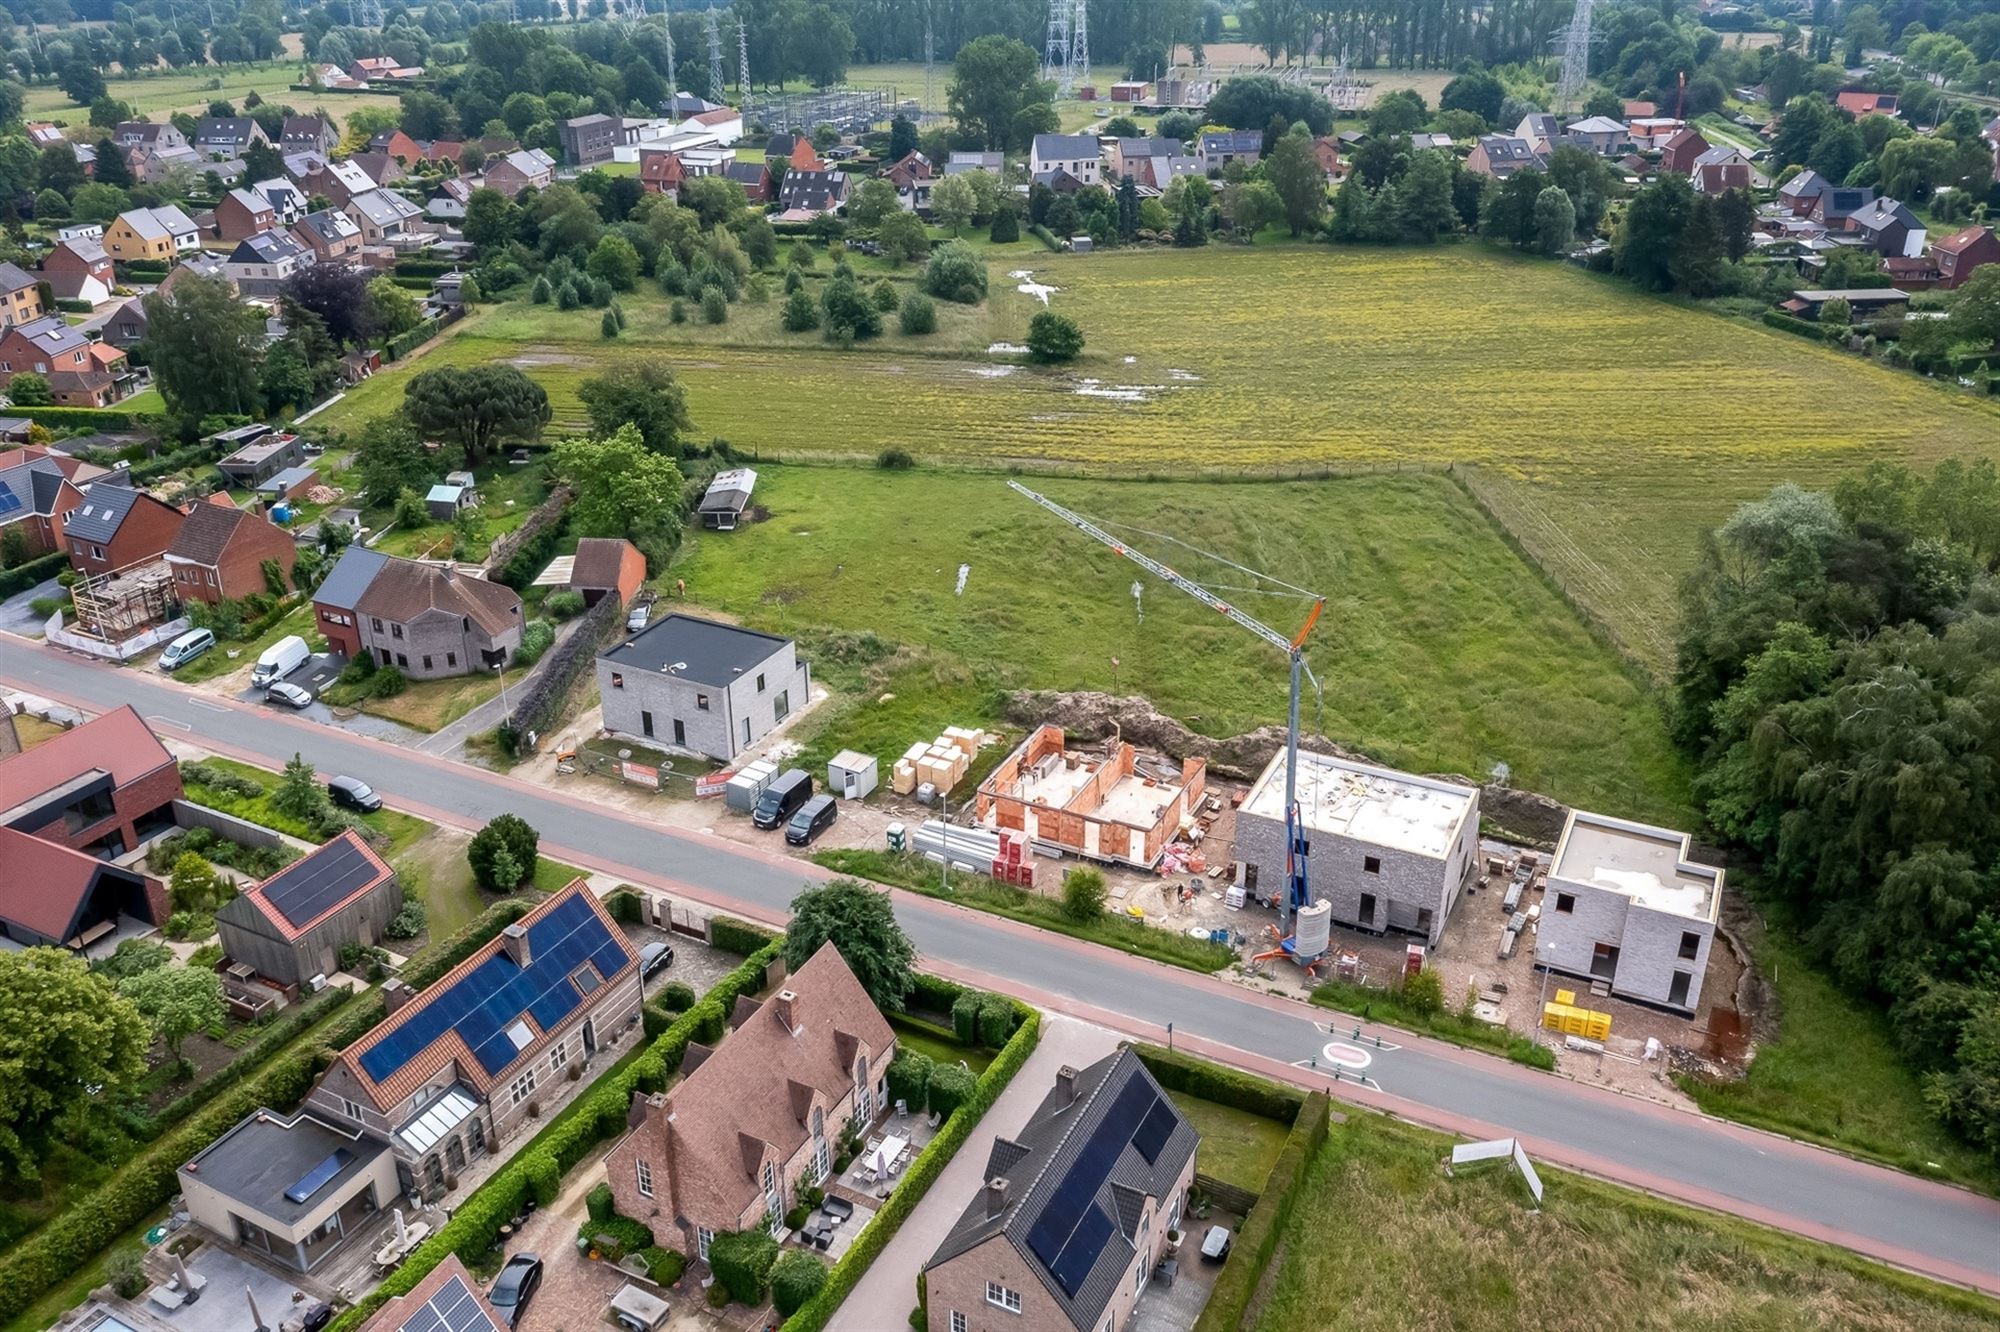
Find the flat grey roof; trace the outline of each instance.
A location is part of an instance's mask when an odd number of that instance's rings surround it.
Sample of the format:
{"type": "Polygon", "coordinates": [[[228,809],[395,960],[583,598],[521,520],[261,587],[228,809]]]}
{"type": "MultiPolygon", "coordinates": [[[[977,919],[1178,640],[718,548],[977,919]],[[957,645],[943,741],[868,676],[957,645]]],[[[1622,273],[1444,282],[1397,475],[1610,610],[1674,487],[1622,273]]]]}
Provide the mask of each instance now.
{"type": "Polygon", "coordinates": [[[601,653],[599,659],[636,670],[668,674],[681,679],[723,687],[764,662],[789,643],[789,639],[676,612],[601,653]]]}
{"type": "Polygon", "coordinates": [[[304,1112],[289,1121],[272,1110],[261,1109],[252,1113],[183,1167],[196,1180],[285,1227],[296,1224],[390,1149],[387,1143],[364,1134],[343,1132],[304,1112]]]}
{"type": "Polygon", "coordinates": [[[1688,834],[1654,826],[1620,820],[1573,810],[1550,871],[1552,878],[1585,884],[1626,896],[1638,905],[1671,914],[1709,922],[1716,920],[1723,870],[1691,861],[1688,834]]]}
{"type": "MultiPolygon", "coordinates": [[[[1298,756],[1297,798],[1304,827],[1439,860],[1448,855],[1468,815],[1477,808],[1478,789],[1301,750],[1298,756]]],[[[1278,751],[1241,804],[1242,811],[1281,822],[1285,819],[1283,750],[1278,751]]]]}

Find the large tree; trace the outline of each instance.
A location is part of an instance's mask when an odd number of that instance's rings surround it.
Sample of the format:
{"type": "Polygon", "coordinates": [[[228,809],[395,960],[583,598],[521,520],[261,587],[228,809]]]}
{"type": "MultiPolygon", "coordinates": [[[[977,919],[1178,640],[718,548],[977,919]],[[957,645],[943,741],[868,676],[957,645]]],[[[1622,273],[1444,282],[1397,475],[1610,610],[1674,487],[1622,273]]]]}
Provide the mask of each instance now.
{"type": "Polygon", "coordinates": [[[853,880],[839,879],[803,892],[791,902],[792,918],[785,937],[784,956],[788,967],[794,972],[830,941],[879,1009],[899,1010],[911,985],[914,948],[896,921],[888,893],[853,880]]]}
{"type": "Polygon", "coordinates": [[[573,439],[556,446],[551,462],[552,471],[569,486],[575,497],[571,512],[571,529],[581,536],[673,539],[679,534],[684,478],[672,459],[649,449],[635,424],[627,423],[608,436],[596,439],[573,439]]]}
{"type": "Polygon", "coordinates": [[[684,391],[665,356],[617,358],[612,368],[601,375],[585,380],[578,391],[597,437],[609,436],[627,423],[635,427],[648,450],[669,457],[680,457],[685,439],[693,427],[684,391]]]}
{"type": "Polygon", "coordinates": [[[376,505],[388,505],[404,490],[428,486],[436,477],[439,468],[426,449],[421,434],[406,418],[394,414],[373,420],[365,427],[357,442],[355,453],[356,472],[363,496],[376,505]]]}
{"type": "Polygon", "coordinates": [[[279,294],[281,301],[317,316],[324,324],[328,335],[345,347],[366,344],[378,331],[368,298],[369,278],[365,270],[341,263],[315,263],[297,271],[280,286],[279,294]]]}
{"type": "Polygon", "coordinates": [[[1016,39],[998,35],[986,35],[962,45],[955,58],[948,96],[949,109],[963,134],[991,151],[1007,148],[1016,117],[1026,106],[1049,103],[1053,91],[1039,78],[1039,61],[1034,50],[1016,39]]]}
{"type": "Polygon", "coordinates": [[[187,1036],[222,1024],[226,1016],[219,975],[211,970],[183,965],[171,965],[143,971],[120,982],[118,992],[133,1003],[177,1062],[182,1056],[182,1044],[187,1036]]]}
{"type": "Polygon", "coordinates": [[[487,458],[496,438],[537,438],[551,416],[546,392],[516,367],[492,364],[467,367],[442,367],[415,375],[406,388],[403,409],[409,420],[426,434],[455,442],[463,448],[467,466],[476,466],[487,458]]]}
{"type": "Polygon", "coordinates": [[[1295,128],[1280,138],[1264,164],[1267,181],[1276,191],[1283,205],[1284,217],[1292,235],[1297,236],[1318,226],[1325,211],[1327,198],[1327,177],[1318,160],[1310,133],[1295,128]]]}
{"type": "Polygon", "coordinates": [[[143,298],[148,330],[141,349],[169,409],[177,419],[183,438],[198,435],[202,419],[214,415],[259,415],[262,409],[260,371],[264,330],[263,320],[256,310],[239,302],[225,281],[186,274],[169,294],[153,293],[143,298]]]}
{"type": "Polygon", "coordinates": [[[0,955],[0,1166],[17,1179],[38,1178],[40,1157],[52,1129],[67,1113],[97,1106],[140,1077],[151,1038],[145,1018],[104,980],[92,974],[82,959],[56,948],[34,948],[0,955]]]}

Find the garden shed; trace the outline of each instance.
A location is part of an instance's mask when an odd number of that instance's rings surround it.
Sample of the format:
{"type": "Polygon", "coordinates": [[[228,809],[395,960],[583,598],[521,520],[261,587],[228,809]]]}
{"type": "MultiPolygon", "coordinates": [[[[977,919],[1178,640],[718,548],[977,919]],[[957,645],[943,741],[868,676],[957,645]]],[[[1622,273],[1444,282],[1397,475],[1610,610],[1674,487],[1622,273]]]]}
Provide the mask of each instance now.
{"type": "Polygon", "coordinates": [[[469,502],[471,492],[466,486],[452,484],[440,484],[432,486],[425,497],[426,509],[433,520],[444,522],[452,521],[469,502]]]}
{"type": "Polygon", "coordinates": [[[878,763],[876,757],[851,750],[843,750],[828,763],[827,789],[831,793],[847,799],[862,799],[878,785],[878,763]]]}

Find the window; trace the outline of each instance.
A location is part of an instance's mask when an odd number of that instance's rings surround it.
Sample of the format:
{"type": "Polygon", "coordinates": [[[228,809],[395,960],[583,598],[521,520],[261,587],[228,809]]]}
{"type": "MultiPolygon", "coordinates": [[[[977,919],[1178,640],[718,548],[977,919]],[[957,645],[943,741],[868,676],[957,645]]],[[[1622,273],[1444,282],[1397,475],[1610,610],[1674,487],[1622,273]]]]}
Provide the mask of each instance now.
{"type": "Polygon", "coordinates": [[[565,1065],[567,1058],[567,1049],[564,1043],[559,1042],[551,1048],[550,1057],[550,1065],[552,1070],[559,1070],[565,1065]]]}
{"type": "Polygon", "coordinates": [[[392,624],[391,629],[392,638],[397,639],[402,639],[404,635],[403,625],[399,624],[392,624]]]}
{"type": "Polygon", "coordinates": [[[1565,893],[1558,893],[1555,907],[1556,913],[1567,914],[1573,914],[1576,899],[1573,894],[1565,893]]]}
{"type": "Polygon", "coordinates": [[[533,1069],[525,1070],[513,1084],[510,1090],[510,1105],[519,1105],[532,1094],[536,1086],[536,1078],[533,1069]]]}
{"type": "Polygon", "coordinates": [[[371,617],[371,625],[373,630],[378,633],[382,632],[384,628],[382,620],[378,617],[371,617]]]}
{"type": "Polygon", "coordinates": [[[1699,952],[1700,944],[1700,936],[1697,932],[1689,931],[1684,931],[1681,936],[1678,955],[1681,960],[1692,960],[1696,958],[1699,952]]]}
{"type": "Polygon", "coordinates": [[[344,1116],[357,1122],[363,1122],[363,1107],[358,1103],[343,1097],[340,1101],[341,1109],[344,1116]]]}
{"type": "Polygon", "coordinates": [[[406,654],[400,653],[396,653],[396,664],[401,668],[407,669],[409,662],[406,654]]]}
{"type": "Polygon", "coordinates": [[[986,1299],[989,1304],[1017,1314],[1022,1311],[1022,1298],[1019,1292],[1012,1290],[989,1280],[986,1284],[986,1299]]]}
{"type": "Polygon", "coordinates": [[[448,668],[455,668],[457,663],[455,652],[447,652],[447,662],[448,668]]]}
{"type": "Polygon", "coordinates": [[[709,699],[706,694],[698,693],[696,696],[696,706],[698,710],[707,711],[710,709],[709,699]]]}
{"type": "Polygon", "coordinates": [[[949,1313],[949,1332],[968,1332],[968,1325],[965,1316],[962,1312],[954,1310],[949,1313]]]}
{"type": "Polygon", "coordinates": [[[611,684],[614,689],[624,689],[624,681],[622,673],[614,672],[611,676],[611,684]]]}
{"type": "Polygon", "coordinates": [[[755,679],[755,686],[756,692],[761,693],[765,692],[766,686],[766,679],[765,674],[759,673],[755,679]]]}
{"type": "Polygon", "coordinates": [[[391,664],[392,658],[392,653],[387,647],[381,647],[377,649],[383,665],[391,664]]]}
{"type": "Polygon", "coordinates": [[[1371,874],[1379,874],[1381,867],[1380,857],[1370,855],[1364,857],[1363,871],[1371,874]]]}
{"type": "Polygon", "coordinates": [[[781,721],[789,714],[789,696],[788,691],[780,691],[774,698],[773,705],[774,721],[781,721]]]}
{"type": "Polygon", "coordinates": [[[829,1150],[824,1131],[824,1115],[822,1109],[815,1107],[812,1116],[812,1132],[814,1140],[814,1157],[813,1166],[815,1183],[825,1180],[830,1173],[829,1150]]]}
{"type": "Polygon", "coordinates": [[[703,1228],[697,1228],[698,1249],[699,1257],[704,1261],[708,1260],[710,1248],[714,1235],[713,1231],[703,1228]]]}
{"type": "Polygon", "coordinates": [[[651,1164],[642,1158],[636,1162],[636,1185],[640,1195],[649,1198],[653,1197],[651,1164]]]}
{"type": "Polygon", "coordinates": [[[422,665],[424,670],[429,671],[433,669],[433,657],[427,654],[422,657],[422,665]]]}
{"type": "Polygon", "coordinates": [[[93,545],[92,549],[93,557],[97,560],[101,561],[105,559],[105,555],[103,546],[93,545]]]}

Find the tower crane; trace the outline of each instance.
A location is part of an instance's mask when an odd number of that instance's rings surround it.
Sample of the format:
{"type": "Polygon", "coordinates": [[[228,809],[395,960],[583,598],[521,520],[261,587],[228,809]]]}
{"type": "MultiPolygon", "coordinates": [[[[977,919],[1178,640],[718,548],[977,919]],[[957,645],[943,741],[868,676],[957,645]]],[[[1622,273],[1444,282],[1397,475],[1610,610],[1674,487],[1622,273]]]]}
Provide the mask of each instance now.
{"type": "Polygon", "coordinates": [[[1088,519],[1011,479],[1008,487],[1061,518],[1071,526],[1285,653],[1290,662],[1290,694],[1285,756],[1285,817],[1287,841],[1287,886],[1280,907],[1280,934],[1296,911],[1311,904],[1303,823],[1297,800],[1297,777],[1302,679],[1313,678],[1304,660],[1303,645],[1325,609],[1325,596],[1306,592],[1312,604],[1301,628],[1291,638],[1266,625],[1193,580],[1133,547],[1088,519]]]}

